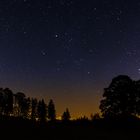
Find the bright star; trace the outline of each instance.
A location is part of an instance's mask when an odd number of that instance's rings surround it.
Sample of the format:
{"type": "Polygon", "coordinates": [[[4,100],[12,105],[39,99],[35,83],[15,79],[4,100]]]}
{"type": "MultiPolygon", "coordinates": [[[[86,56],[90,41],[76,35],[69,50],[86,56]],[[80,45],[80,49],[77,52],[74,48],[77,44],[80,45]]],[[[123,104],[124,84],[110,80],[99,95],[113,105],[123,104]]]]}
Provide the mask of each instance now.
{"type": "Polygon", "coordinates": [[[55,37],[58,38],[58,34],[56,34],[55,37]]]}

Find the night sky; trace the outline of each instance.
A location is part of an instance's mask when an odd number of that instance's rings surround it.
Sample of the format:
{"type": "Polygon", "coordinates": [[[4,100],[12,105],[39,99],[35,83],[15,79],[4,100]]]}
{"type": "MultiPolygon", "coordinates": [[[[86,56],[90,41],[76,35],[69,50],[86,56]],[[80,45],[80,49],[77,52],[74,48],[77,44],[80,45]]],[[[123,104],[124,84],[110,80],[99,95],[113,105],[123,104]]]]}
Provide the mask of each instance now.
{"type": "Polygon", "coordinates": [[[89,114],[99,112],[98,106],[103,93],[103,88],[107,87],[112,78],[120,74],[127,74],[133,79],[140,79],[140,0],[59,0],[0,0],[0,87],[9,87],[15,92],[22,91],[28,96],[46,99],[46,104],[51,97],[55,103],[58,117],[68,106],[71,113],[72,117],[77,117],[83,115],[91,116],[89,114]]]}

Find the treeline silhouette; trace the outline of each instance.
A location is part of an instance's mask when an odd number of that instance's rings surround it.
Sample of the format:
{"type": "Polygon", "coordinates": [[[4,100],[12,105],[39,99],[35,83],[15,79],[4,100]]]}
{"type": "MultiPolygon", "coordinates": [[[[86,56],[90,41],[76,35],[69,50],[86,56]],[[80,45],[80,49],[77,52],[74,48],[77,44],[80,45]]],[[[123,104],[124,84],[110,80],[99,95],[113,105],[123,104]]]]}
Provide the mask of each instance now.
{"type": "Polygon", "coordinates": [[[89,140],[96,139],[100,140],[105,139],[109,140],[128,139],[140,139],[139,131],[140,129],[140,121],[139,117],[140,113],[140,80],[136,81],[131,79],[128,75],[119,75],[114,77],[108,87],[104,89],[103,97],[100,102],[99,108],[101,112],[99,113],[91,114],[91,117],[82,116],[73,120],[71,118],[71,114],[68,108],[62,113],[61,120],[57,120],[56,113],[55,105],[52,99],[49,100],[48,104],[45,103],[44,99],[39,100],[36,98],[27,97],[23,92],[14,93],[8,88],[3,89],[2,87],[0,90],[0,135],[6,127],[6,134],[7,132],[7,128],[14,132],[18,133],[27,138],[25,134],[32,135],[32,138],[36,138],[40,139],[45,137],[48,140],[56,140],[61,139],[61,140],[65,139],[70,140],[89,140]],[[22,129],[16,129],[19,128],[24,128],[24,135],[22,129]]]}
{"type": "MultiPolygon", "coordinates": [[[[56,114],[55,105],[52,99],[51,98],[48,104],[45,103],[44,99],[38,100],[37,98],[33,98],[27,97],[26,96],[24,93],[20,92],[18,92],[14,94],[12,90],[8,88],[0,88],[0,117],[6,118],[9,117],[14,117],[19,118],[19,117],[24,119],[28,119],[33,121],[46,122],[46,120],[51,121],[55,121],[56,119],[56,114]]],[[[70,114],[68,108],[64,112],[62,116],[62,120],[69,120],[70,118],[70,114]]]]}
{"type": "MultiPolygon", "coordinates": [[[[125,75],[118,75],[117,77],[113,78],[111,82],[107,88],[104,88],[103,98],[100,102],[100,104],[99,108],[101,111],[101,113],[95,113],[93,116],[91,113],[91,120],[110,119],[122,119],[135,118],[139,118],[140,112],[140,80],[136,81],[131,79],[129,76],[125,75]]],[[[0,116],[8,116],[19,117],[30,120],[43,122],[48,121],[55,121],[56,119],[56,113],[54,101],[51,98],[48,104],[45,103],[44,99],[39,100],[36,98],[27,97],[24,93],[20,92],[14,93],[11,89],[7,88],[0,88],[0,116]]],[[[68,108],[66,108],[61,117],[62,121],[67,121],[71,119],[71,116],[68,108]]],[[[88,120],[90,119],[85,116],[79,118],[77,118],[77,121],[82,120],[88,120]]]]}

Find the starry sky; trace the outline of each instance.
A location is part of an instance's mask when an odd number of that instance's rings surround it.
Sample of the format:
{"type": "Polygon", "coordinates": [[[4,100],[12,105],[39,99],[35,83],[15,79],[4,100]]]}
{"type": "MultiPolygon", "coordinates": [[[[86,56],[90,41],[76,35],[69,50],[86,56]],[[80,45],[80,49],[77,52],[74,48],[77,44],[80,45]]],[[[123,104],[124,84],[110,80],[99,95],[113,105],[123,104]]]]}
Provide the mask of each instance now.
{"type": "Polygon", "coordinates": [[[98,106],[103,93],[103,88],[107,87],[112,78],[120,74],[127,74],[133,79],[140,79],[140,0],[129,1],[131,0],[0,0],[0,87],[9,87],[15,92],[19,91],[23,92],[28,96],[40,98],[44,98],[47,104],[49,99],[53,99],[55,103],[58,117],[60,116],[67,106],[71,113],[72,117],[76,117],[84,115],[90,116],[91,113],[99,112],[98,106]]]}

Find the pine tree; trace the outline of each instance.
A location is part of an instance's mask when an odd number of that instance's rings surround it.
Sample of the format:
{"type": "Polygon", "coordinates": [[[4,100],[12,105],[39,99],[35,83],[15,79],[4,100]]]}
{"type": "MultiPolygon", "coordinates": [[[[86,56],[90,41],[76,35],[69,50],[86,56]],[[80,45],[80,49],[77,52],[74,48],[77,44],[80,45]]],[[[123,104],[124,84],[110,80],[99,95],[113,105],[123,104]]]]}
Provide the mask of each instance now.
{"type": "Polygon", "coordinates": [[[62,116],[62,120],[65,121],[69,121],[71,117],[70,114],[69,110],[68,109],[68,108],[65,109],[67,110],[63,112],[62,116]]]}
{"type": "Polygon", "coordinates": [[[49,101],[48,108],[48,118],[51,122],[52,121],[56,120],[56,112],[54,103],[52,99],[49,101]]]}

